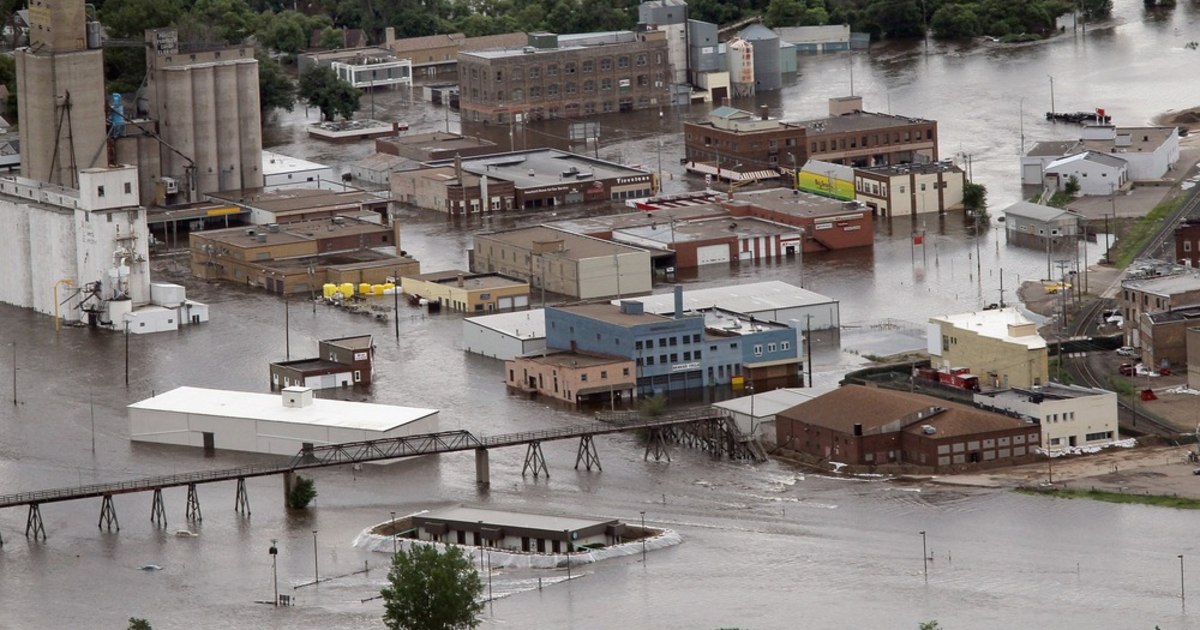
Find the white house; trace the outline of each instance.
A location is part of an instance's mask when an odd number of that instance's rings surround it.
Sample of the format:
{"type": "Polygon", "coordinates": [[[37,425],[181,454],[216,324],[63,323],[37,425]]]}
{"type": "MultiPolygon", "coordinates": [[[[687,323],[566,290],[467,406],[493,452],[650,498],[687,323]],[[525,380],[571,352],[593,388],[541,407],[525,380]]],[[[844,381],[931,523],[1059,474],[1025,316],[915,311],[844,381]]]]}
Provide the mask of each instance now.
{"type": "Polygon", "coordinates": [[[1048,163],[1042,172],[1046,186],[1059,191],[1065,190],[1072,177],[1077,181],[1082,195],[1094,195],[1098,196],[1111,194],[1115,190],[1124,188],[1128,181],[1128,162],[1123,159],[1095,151],[1087,151],[1060,158],[1048,163]]]}
{"type": "Polygon", "coordinates": [[[262,154],[263,191],[271,191],[290,187],[323,188],[335,190],[344,190],[331,167],[306,160],[264,150],[262,154]]]}
{"type": "MultiPolygon", "coordinates": [[[[1084,128],[1079,140],[1039,142],[1025,155],[1021,157],[1021,182],[1026,185],[1042,185],[1049,165],[1061,159],[1089,152],[1099,153],[1125,161],[1127,166],[1126,182],[1152,182],[1162,180],[1175,165],[1180,156],[1178,127],[1116,127],[1112,125],[1091,125],[1084,128]]],[[[1111,182],[1105,182],[1103,186],[1094,187],[1098,194],[1110,194],[1112,190],[1111,182]]]]}
{"type": "Polygon", "coordinates": [[[974,394],[974,402],[986,408],[1004,411],[1032,418],[1040,424],[1043,447],[1051,451],[1058,451],[1076,448],[1101,446],[1119,439],[1117,393],[1106,390],[1052,383],[1038,388],[1028,389],[1012,389],[974,394]]]}

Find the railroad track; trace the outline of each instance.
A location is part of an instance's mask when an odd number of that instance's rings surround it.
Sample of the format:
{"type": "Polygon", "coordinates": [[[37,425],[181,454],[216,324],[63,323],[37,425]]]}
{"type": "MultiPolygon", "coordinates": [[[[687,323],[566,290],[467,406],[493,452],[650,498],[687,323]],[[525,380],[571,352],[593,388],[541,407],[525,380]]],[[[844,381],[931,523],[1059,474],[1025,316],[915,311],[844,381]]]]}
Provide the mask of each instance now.
{"type": "MultiPolygon", "coordinates": [[[[1152,237],[1143,244],[1134,259],[1143,257],[1147,252],[1162,248],[1182,218],[1194,213],[1200,213],[1200,187],[1195,187],[1177,209],[1162,220],[1152,237]]],[[[1177,428],[1164,423],[1155,418],[1138,411],[1136,397],[1132,397],[1128,402],[1118,396],[1119,418],[1122,426],[1157,435],[1174,437],[1181,433],[1177,428]]],[[[1110,375],[1095,373],[1086,355],[1101,348],[1090,348],[1084,356],[1073,358],[1064,364],[1069,373],[1080,383],[1092,387],[1107,389],[1111,388],[1110,375]]],[[[1093,326],[1102,312],[1115,304],[1114,300],[1096,297],[1071,325],[1071,337],[1089,337],[1093,326]]]]}

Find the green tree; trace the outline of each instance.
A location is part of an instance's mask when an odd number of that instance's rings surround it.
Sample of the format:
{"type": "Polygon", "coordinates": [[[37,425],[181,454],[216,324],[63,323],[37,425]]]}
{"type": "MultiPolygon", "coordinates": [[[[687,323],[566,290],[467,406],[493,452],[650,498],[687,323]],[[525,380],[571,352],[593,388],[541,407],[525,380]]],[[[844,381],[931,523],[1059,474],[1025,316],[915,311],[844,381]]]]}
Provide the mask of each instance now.
{"type": "Polygon", "coordinates": [[[338,77],[332,69],[326,66],[313,66],[307,69],[300,75],[298,91],[299,97],[305,99],[310,106],[318,108],[326,121],[332,121],[339,115],[349,120],[359,108],[360,92],[348,82],[338,77]]]}
{"type": "Polygon", "coordinates": [[[262,51],[257,51],[256,56],[259,62],[259,69],[258,73],[261,117],[264,123],[269,113],[275,109],[283,109],[292,112],[296,99],[296,88],[294,82],[284,73],[280,64],[262,51]]]}
{"type": "Polygon", "coordinates": [[[894,39],[919,38],[923,36],[924,30],[924,23],[922,11],[919,3],[914,0],[883,0],[871,5],[869,9],[874,20],[879,26],[886,37],[894,39]]]}
{"type": "Polygon", "coordinates": [[[4,105],[5,114],[8,118],[11,124],[16,124],[18,115],[18,105],[15,62],[15,57],[4,55],[0,57],[0,84],[2,84],[8,89],[8,96],[7,101],[4,105]]]}
{"type": "Polygon", "coordinates": [[[983,33],[981,21],[971,6],[959,4],[947,4],[940,7],[933,15],[931,21],[931,27],[936,37],[943,39],[959,39],[976,37],[983,33]]]}
{"type": "Polygon", "coordinates": [[[317,494],[314,481],[310,478],[305,478],[297,475],[295,482],[287,497],[288,508],[297,509],[306,509],[312,500],[316,498],[317,494]]]}
{"type": "Polygon", "coordinates": [[[964,209],[968,212],[981,212],[986,211],[987,205],[987,191],[985,185],[969,182],[965,184],[963,192],[963,199],[964,209]]]}
{"type": "Polygon", "coordinates": [[[329,19],[323,15],[310,17],[296,11],[288,10],[275,14],[265,14],[261,18],[257,35],[259,42],[268,49],[295,55],[299,52],[308,48],[310,35],[314,30],[331,26],[329,19]]]}
{"type": "Polygon", "coordinates": [[[131,617],[129,620],[128,630],[152,630],[151,624],[145,619],[131,617]]]}
{"type": "MultiPolygon", "coordinates": [[[[141,40],[144,36],[144,30],[170,26],[184,10],[184,6],[180,0],[105,0],[99,12],[99,17],[111,37],[122,39],[132,39],[141,40]]],[[[138,53],[144,55],[143,50],[138,53]]]]}
{"type": "Polygon", "coordinates": [[[343,48],[344,40],[344,33],[340,28],[328,27],[321,31],[317,47],[320,49],[331,50],[343,48]]]}
{"type": "Polygon", "coordinates": [[[645,399],[641,402],[639,409],[641,414],[650,418],[656,418],[662,416],[665,412],[667,405],[667,398],[661,394],[645,399]]]}
{"type": "Polygon", "coordinates": [[[201,23],[212,25],[220,41],[231,44],[239,43],[258,29],[259,15],[243,0],[195,0],[190,12],[193,19],[201,23]]]}
{"type": "Polygon", "coordinates": [[[798,25],[806,9],[805,4],[800,0],[770,0],[764,18],[764,24],[772,28],[798,25]]]}
{"type": "Polygon", "coordinates": [[[927,622],[921,622],[919,625],[919,630],[942,630],[939,624],[936,620],[932,620],[927,622]]]}
{"type": "Polygon", "coordinates": [[[1064,185],[1063,192],[1072,197],[1076,196],[1080,190],[1080,185],[1077,177],[1073,175],[1068,178],[1068,182],[1064,185]]]}
{"type": "Polygon", "coordinates": [[[468,558],[458,547],[450,546],[443,553],[431,545],[414,545],[411,549],[396,553],[388,577],[389,585],[380,590],[385,604],[384,624],[391,630],[453,630],[478,627],[484,606],[479,599],[483,590],[482,581],[468,558]]]}

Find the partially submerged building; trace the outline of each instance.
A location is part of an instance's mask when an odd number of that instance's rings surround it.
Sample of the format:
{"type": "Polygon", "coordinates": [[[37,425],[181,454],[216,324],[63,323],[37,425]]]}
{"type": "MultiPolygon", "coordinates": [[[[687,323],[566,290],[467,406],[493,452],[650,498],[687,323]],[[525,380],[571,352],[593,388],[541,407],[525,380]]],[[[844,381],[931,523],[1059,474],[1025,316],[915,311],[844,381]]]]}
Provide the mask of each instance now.
{"type": "Polygon", "coordinates": [[[314,389],[323,389],[361,385],[369,386],[372,382],[374,345],[371,335],[359,335],[333,339],[319,340],[317,357],[271,362],[270,367],[271,390],[299,386],[314,389]]]}
{"type": "Polygon", "coordinates": [[[1057,451],[1104,446],[1118,439],[1118,400],[1115,392],[1096,388],[1050,383],[1037,388],[1019,388],[974,394],[974,402],[983,408],[997,410],[1036,422],[1041,428],[1041,442],[1046,450],[1057,451]]]}
{"type": "Polygon", "coordinates": [[[530,309],[530,310],[469,317],[463,320],[462,346],[464,351],[488,357],[504,360],[545,350],[546,344],[544,309],[530,309]]]}
{"type": "Polygon", "coordinates": [[[460,270],[443,271],[402,277],[401,286],[404,293],[437,303],[449,310],[470,313],[479,313],[529,308],[529,282],[500,274],[486,273],[472,273],[460,270]]]}
{"type": "Polygon", "coordinates": [[[994,388],[1027,388],[1048,383],[1048,358],[1046,341],[1038,334],[1036,324],[1023,316],[1017,308],[1006,308],[962,313],[930,318],[927,333],[928,350],[933,368],[968,368],[971,373],[979,377],[981,384],[994,388]]]}

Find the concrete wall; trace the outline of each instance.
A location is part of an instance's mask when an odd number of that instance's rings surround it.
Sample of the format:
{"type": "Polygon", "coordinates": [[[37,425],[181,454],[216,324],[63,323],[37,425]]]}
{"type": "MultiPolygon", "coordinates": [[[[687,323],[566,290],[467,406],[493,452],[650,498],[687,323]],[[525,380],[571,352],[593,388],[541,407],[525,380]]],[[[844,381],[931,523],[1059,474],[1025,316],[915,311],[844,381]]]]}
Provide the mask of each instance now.
{"type": "Polygon", "coordinates": [[[31,52],[26,48],[16,52],[19,132],[22,151],[22,176],[74,188],[77,184],[75,170],[103,165],[107,162],[102,51],[98,50],[83,50],[69,53],[31,52]],[[68,91],[70,95],[70,128],[66,128],[64,104],[68,91]]]}

